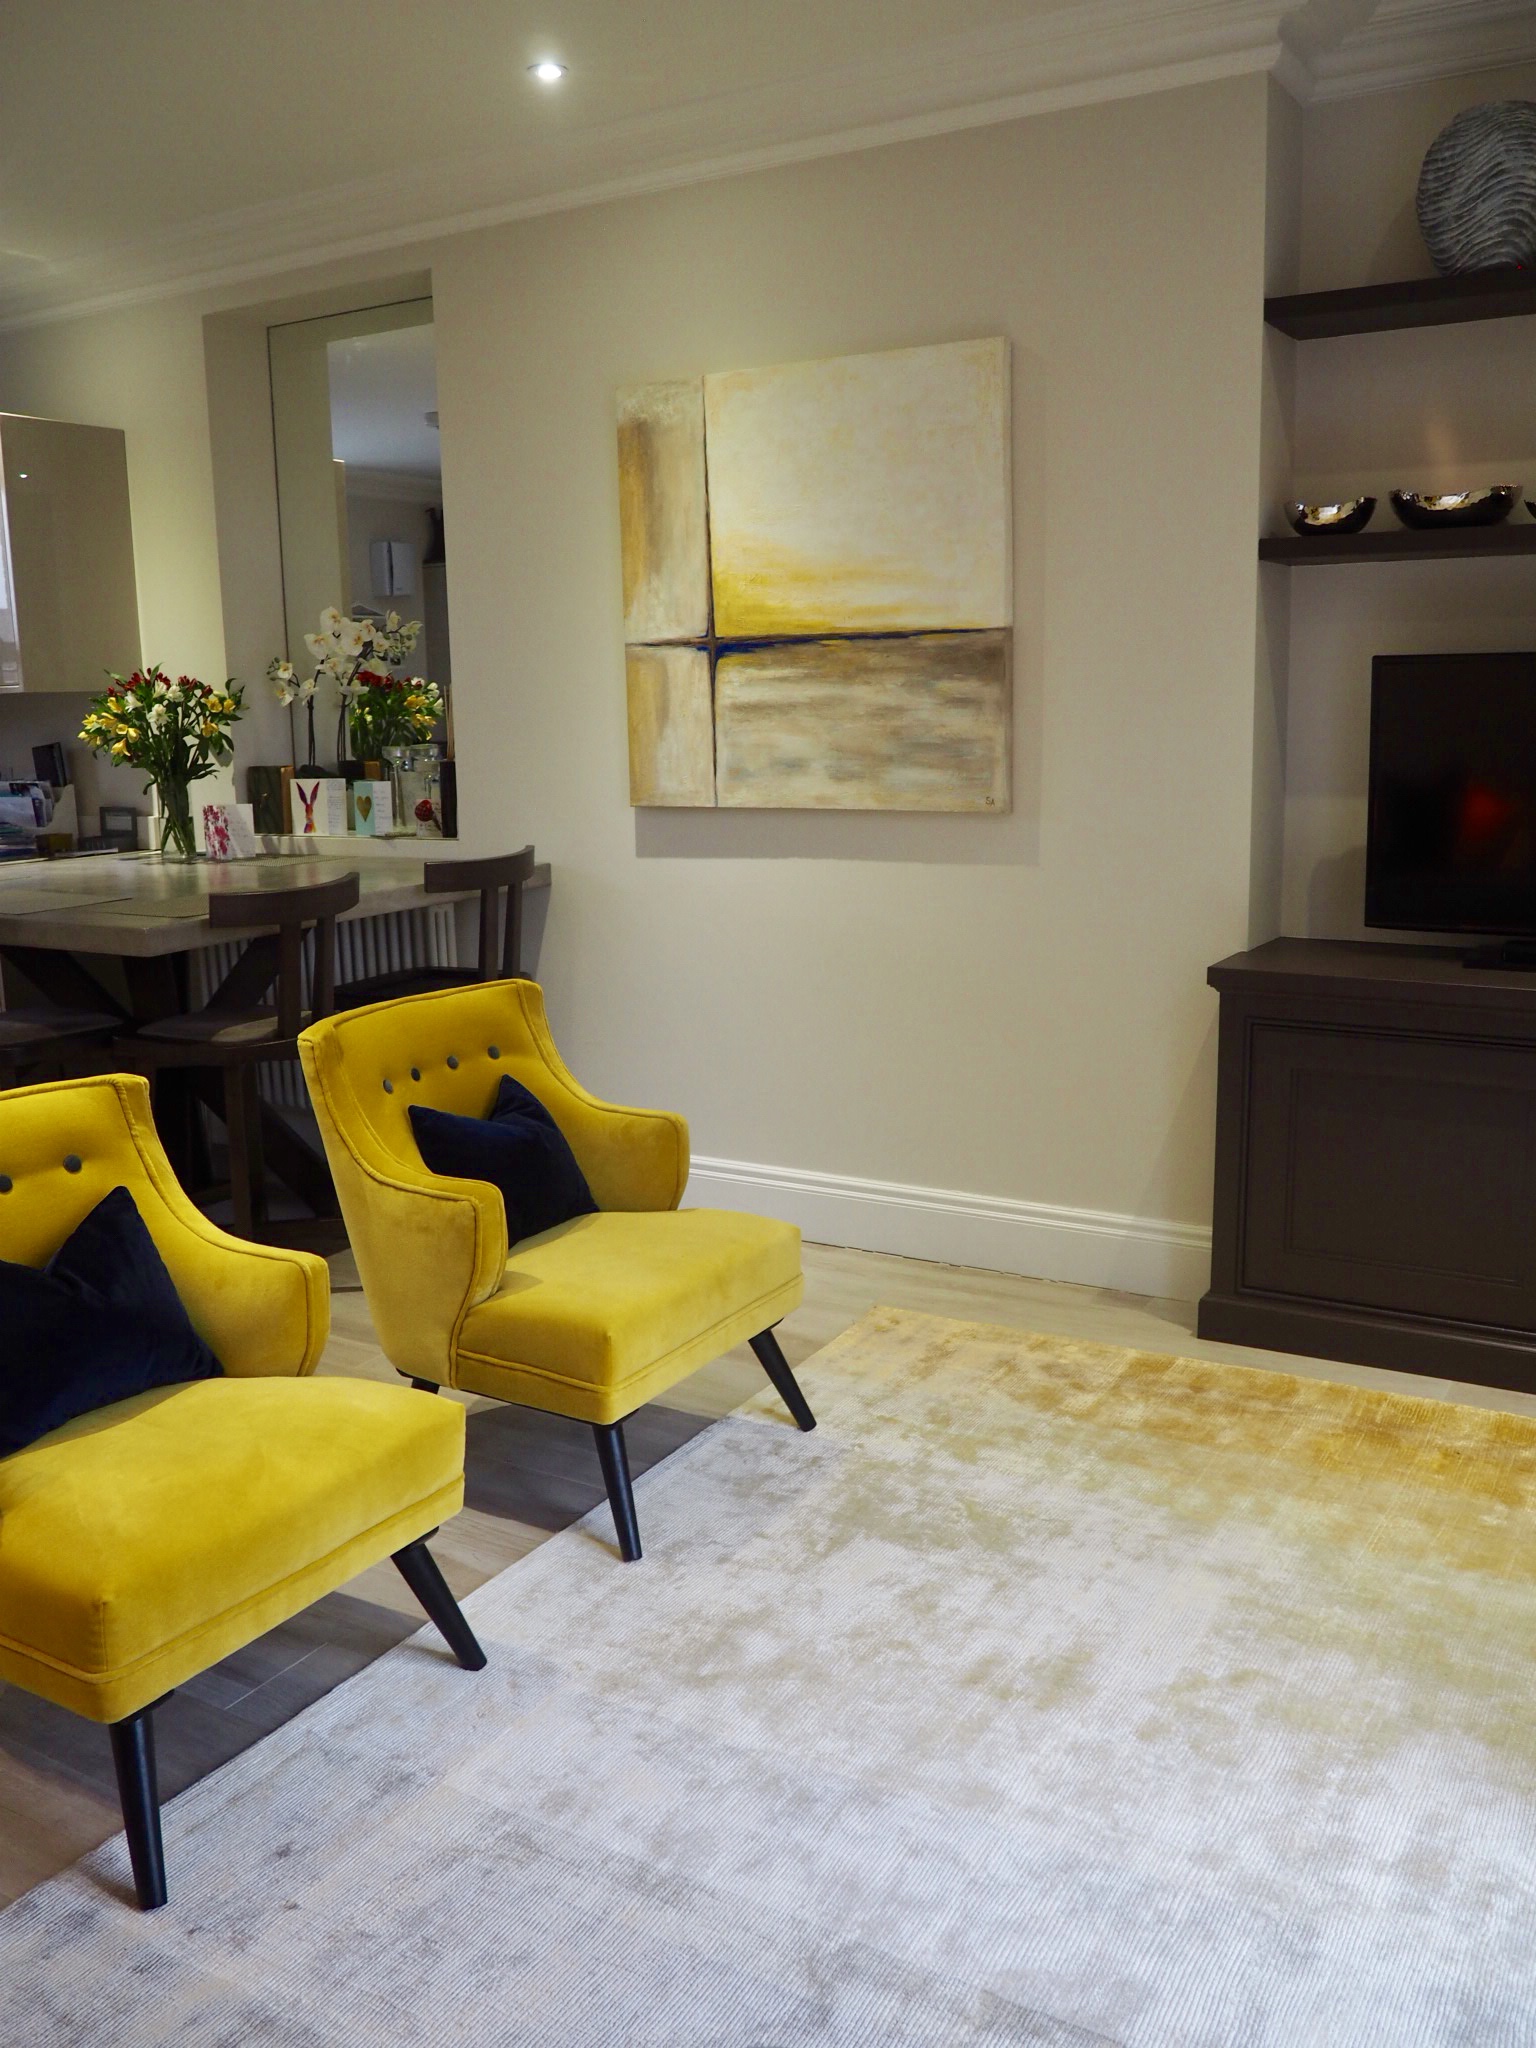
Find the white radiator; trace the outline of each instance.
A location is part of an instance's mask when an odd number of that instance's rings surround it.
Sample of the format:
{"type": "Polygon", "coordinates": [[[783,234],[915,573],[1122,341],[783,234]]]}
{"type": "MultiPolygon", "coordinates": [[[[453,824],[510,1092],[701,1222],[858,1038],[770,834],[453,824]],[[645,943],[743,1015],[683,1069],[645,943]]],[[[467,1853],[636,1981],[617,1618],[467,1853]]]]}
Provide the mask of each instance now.
{"type": "MultiPolygon", "coordinates": [[[[336,927],[338,985],[409,967],[457,967],[454,905],[442,902],[410,910],[339,921],[336,927]]],[[[189,995],[194,1007],[204,1005],[231,970],[247,942],[234,940],[192,954],[189,995]]],[[[277,1106],[308,1112],[308,1096],[298,1061],[264,1063],[258,1070],[258,1086],[263,1097],[277,1106]]],[[[310,999],[310,956],[306,946],[301,978],[304,1003],[310,999]]]]}

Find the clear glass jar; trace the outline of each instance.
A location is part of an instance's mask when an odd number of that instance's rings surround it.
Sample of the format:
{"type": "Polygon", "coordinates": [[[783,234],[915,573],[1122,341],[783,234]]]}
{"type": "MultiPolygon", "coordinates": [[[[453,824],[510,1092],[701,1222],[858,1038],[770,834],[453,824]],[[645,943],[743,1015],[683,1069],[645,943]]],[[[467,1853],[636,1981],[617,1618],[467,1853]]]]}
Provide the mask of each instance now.
{"type": "Polygon", "coordinates": [[[436,742],[417,742],[406,746],[388,747],[383,750],[392,789],[396,833],[439,837],[441,829],[441,748],[436,742]]]}

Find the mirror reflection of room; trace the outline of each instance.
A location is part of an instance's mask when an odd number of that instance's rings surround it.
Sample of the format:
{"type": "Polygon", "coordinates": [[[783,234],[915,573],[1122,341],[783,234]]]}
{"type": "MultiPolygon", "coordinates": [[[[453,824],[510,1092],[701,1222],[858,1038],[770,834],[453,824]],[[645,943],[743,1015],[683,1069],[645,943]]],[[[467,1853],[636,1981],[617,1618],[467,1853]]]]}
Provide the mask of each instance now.
{"type": "Polygon", "coordinates": [[[269,333],[288,653],[268,673],[290,715],[294,785],[284,805],[293,830],[362,830],[381,836],[455,836],[456,816],[452,737],[451,661],[431,300],[420,299],[274,327],[269,333]]]}

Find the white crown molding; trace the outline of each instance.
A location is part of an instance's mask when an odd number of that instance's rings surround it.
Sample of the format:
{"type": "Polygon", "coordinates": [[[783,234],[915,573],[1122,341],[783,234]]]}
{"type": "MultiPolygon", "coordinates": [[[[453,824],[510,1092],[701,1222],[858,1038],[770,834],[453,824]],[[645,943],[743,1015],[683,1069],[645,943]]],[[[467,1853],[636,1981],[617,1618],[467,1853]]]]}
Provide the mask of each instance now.
{"type": "Polygon", "coordinates": [[[1394,89],[1436,78],[1454,76],[1536,61],[1536,7],[1531,0],[1380,0],[1360,27],[1310,60],[1313,99],[1336,100],[1394,89]]]}
{"type": "Polygon", "coordinates": [[[412,503],[427,506],[441,506],[443,492],[440,478],[423,475],[417,472],[350,464],[345,464],[345,489],[347,495],[369,500],[412,503]]]}
{"type": "Polygon", "coordinates": [[[850,68],[654,112],[561,139],[546,170],[496,156],[401,168],[306,195],[242,208],[71,262],[51,265],[0,295],[0,332],[189,292],[218,290],[305,267],[424,243],[467,230],[1006,120],[1273,68],[1284,59],[1280,24],[1297,0],[1077,0],[1003,29],[950,37],[850,68]]]}
{"type": "Polygon", "coordinates": [[[695,1157],[685,1198],[695,1204],[731,1208],[794,1222],[808,1240],[963,1266],[1183,1300],[1195,1300],[1209,1286],[1211,1230],[1185,1223],[715,1158],[695,1157]]]}
{"type": "Polygon", "coordinates": [[[237,209],[75,261],[45,266],[0,293],[0,332],[193,292],[219,292],[306,268],[415,247],[461,232],[914,139],[1244,74],[1271,72],[1299,99],[1344,97],[1536,57],[1536,4],[1531,0],[1078,0],[998,29],[945,38],[845,69],[700,100],[557,138],[539,162],[491,155],[409,166],[291,198],[237,209]]]}

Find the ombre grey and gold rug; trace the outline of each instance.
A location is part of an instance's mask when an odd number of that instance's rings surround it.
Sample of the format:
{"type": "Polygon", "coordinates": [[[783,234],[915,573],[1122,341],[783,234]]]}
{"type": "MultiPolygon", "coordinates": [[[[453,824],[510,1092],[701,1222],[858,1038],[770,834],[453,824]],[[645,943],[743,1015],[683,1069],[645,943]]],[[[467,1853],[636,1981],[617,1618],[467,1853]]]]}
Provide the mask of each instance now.
{"type": "Polygon", "coordinates": [[[492,1668],[465,1675],[426,1631],[173,1805],[166,1816],[173,1904],[147,1918],[119,1903],[127,1866],[120,1841],[0,1915],[0,2040],[76,2048],[375,2048],[394,2043],[557,2048],[1090,2048],[1520,2048],[1536,2030],[1536,1423],[1483,1411],[879,1310],[819,1355],[804,1377],[823,1427],[801,1439],[768,1397],[706,1432],[640,1483],[645,1562],[616,1564],[603,1511],[498,1577],[468,1603],[492,1668]]]}

